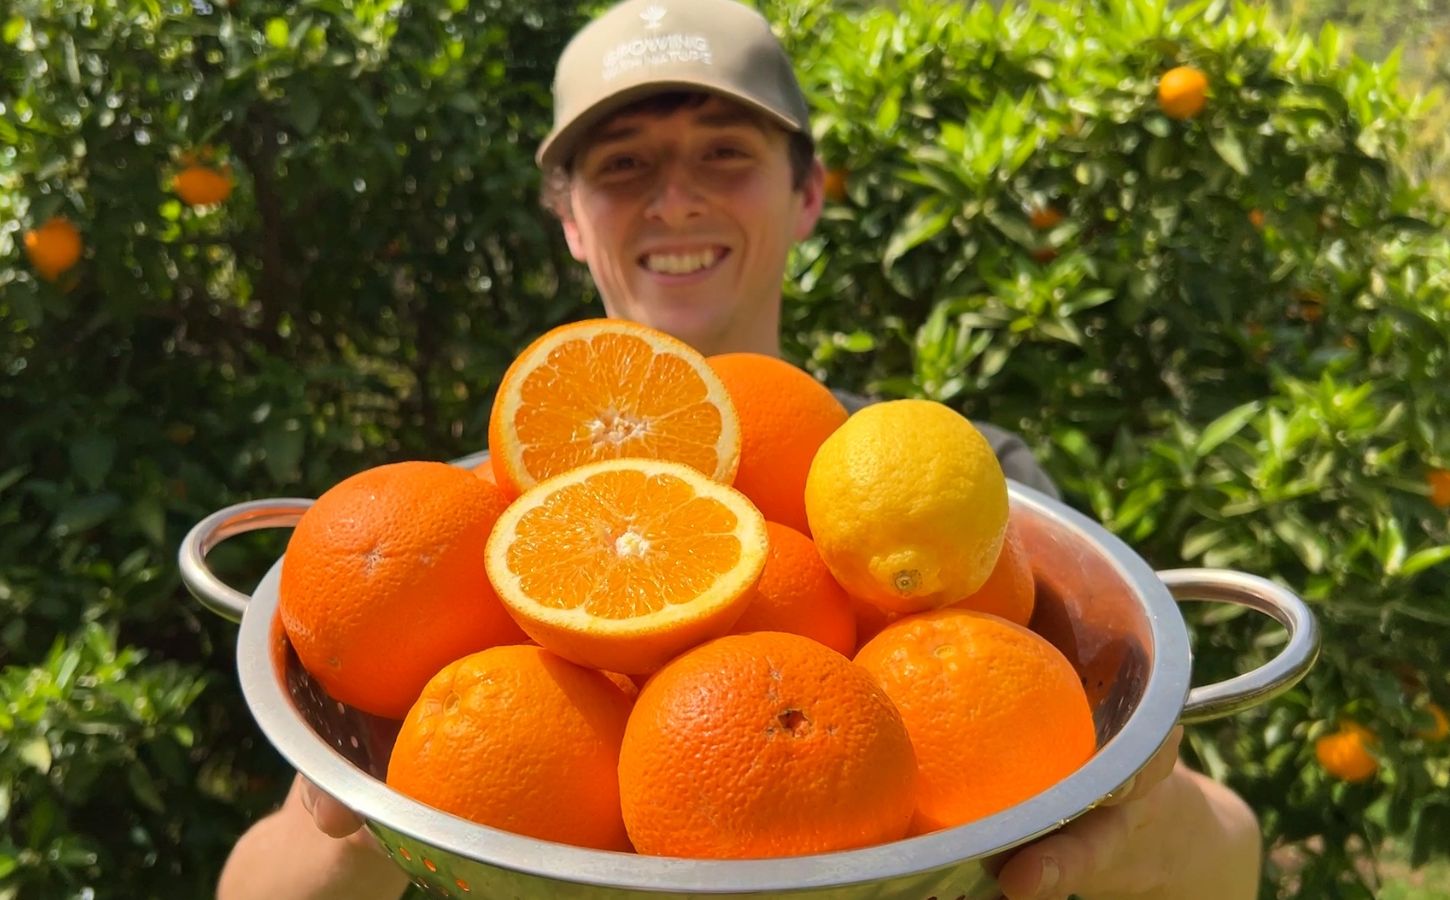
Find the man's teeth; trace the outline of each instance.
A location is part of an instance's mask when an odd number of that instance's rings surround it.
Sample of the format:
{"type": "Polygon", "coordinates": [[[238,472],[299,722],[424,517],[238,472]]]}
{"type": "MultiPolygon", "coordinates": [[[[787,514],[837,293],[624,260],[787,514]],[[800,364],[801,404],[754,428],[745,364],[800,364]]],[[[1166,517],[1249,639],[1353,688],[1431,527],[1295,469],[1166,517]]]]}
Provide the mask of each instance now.
{"type": "Polygon", "coordinates": [[[658,273],[679,275],[691,273],[708,267],[718,259],[718,253],[714,249],[695,253],[679,254],[651,254],[645,257],[645,266],[650,270],[658,273]]]}

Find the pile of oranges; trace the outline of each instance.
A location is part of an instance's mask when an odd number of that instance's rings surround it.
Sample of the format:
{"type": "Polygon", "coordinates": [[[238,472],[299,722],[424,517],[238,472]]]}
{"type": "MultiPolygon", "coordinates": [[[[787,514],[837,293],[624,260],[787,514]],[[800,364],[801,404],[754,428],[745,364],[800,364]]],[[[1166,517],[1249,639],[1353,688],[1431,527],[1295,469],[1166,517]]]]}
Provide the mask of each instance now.
{"type": "Polygon", "coordinates": [[[1096,749],[1092,712],[1074,667],[1029,627],[1035,592],[1032,566],[1009,507],[1006,479],[988,443],[965,418],[942,404],[912,399],[875,404],[852,414],[810,374],[776,358],[742,353],[706,357],[670,336],[636,323],[600,319],[554,328],[518,354],[499,387],[489,427],[490,459],[475,472],[442,462],[408,461],[369,469],[335,484],[301,517],[283,559],[278,613],[302,664],[336,700],[401,722],[385,776],[393,789],[459,817],[528,836],[599,849],[691,858],[763,858],[860,848],[974,821],[1044,792],[1083,764],[1096,749]]]}

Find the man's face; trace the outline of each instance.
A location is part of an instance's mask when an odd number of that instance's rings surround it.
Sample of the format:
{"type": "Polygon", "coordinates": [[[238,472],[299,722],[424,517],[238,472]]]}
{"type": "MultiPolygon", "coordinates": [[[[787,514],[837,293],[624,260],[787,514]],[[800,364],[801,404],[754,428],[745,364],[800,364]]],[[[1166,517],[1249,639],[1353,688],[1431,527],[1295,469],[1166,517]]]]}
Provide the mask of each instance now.
{"type": "Polygon", "coordinates": [[[701,104],[686,104],[664,114],[652,111],[620,114],[596,129],[574,161],[566,209],[561,211],[566,238],[575,258],[588,264],[608,315],[645,323],[678,337],[707,354],[746,350],[777,354],[781,289],[787,258],[793,244],[809,234],[821,211],[823,175],[816,162],[801,189],[794,188],[786,133],[751,116],[737,105],[713,96],[701,104]]]}

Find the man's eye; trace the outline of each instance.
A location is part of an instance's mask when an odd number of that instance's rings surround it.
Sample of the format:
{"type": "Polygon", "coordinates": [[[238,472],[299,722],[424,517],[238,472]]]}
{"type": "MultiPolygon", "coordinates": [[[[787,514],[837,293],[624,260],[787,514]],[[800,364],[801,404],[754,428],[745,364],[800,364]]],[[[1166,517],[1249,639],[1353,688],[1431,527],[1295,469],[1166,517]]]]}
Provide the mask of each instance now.
{"type": "Polygon", "coordinates": [[[749,154],[744,149],[733,146],[721,146],[711,150],[708,156],[713,159],[725,159],[727,160],[748,158],[749,154]]]}
{"type": "Polygon", "coordinates": [[[629,171],[638,167],[639,162],[636,158],[627,156],[617,156],[606,159],[598,168],[598,172],[602,174],[609,174],[629,171]]]}

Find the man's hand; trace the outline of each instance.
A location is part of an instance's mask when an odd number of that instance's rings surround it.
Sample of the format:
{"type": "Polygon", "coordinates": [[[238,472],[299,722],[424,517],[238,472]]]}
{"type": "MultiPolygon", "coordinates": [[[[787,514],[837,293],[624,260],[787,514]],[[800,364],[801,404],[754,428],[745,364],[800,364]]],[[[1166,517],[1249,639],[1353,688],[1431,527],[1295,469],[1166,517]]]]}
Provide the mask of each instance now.
{"type": "Polygon", "coordinates": [[[305,778],[299,775],[297,779],[297,788],[301,804],[311,817],[318,830],[331,838],[344,839],[373,848],[381,853],[381,848],[370,832],[362,829],[363,819],[350,809],[305,778]]]}
{"type": "Polygon", "coordinates": [[[1183,730],[1177,726],[1143,770],[1096,808],[1056,832],[1013,853],[998,874],[998,883],[1007,900],[1061,900],[1074,893],[1088,900],[1119,898],[1183,898],[1210,896],[1225,900],[1254,896],[1258,881],[1259,834],[1251,813],[1231,791],[1177,763],[1183,730]],[[1204,862],[1221,870],[1204,880],[1204,862]]]}

